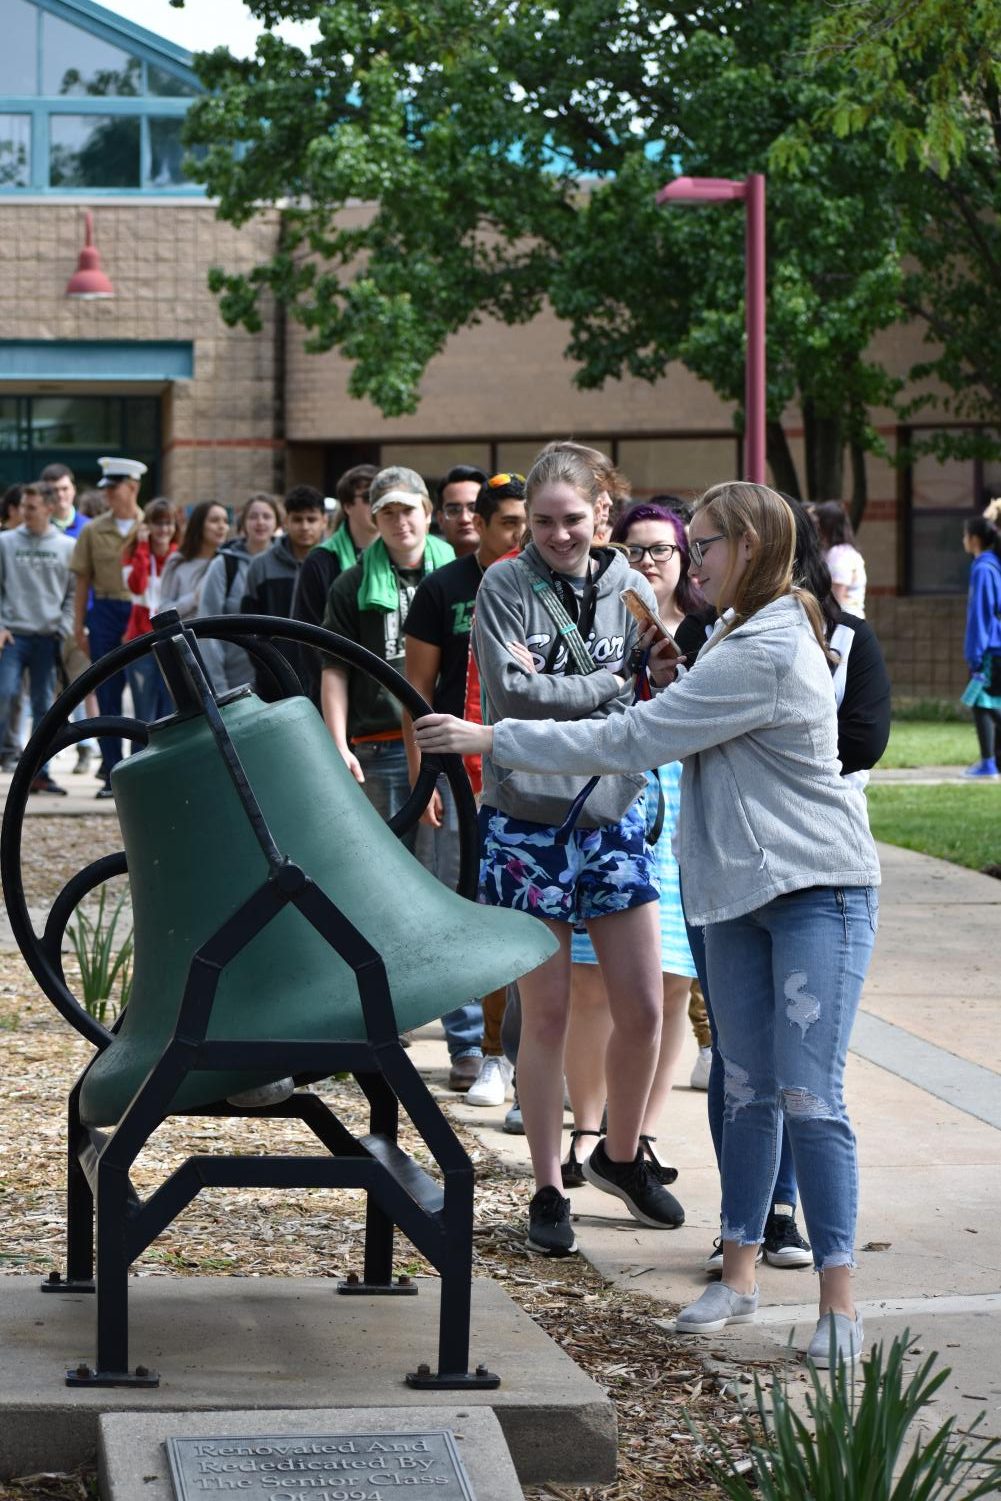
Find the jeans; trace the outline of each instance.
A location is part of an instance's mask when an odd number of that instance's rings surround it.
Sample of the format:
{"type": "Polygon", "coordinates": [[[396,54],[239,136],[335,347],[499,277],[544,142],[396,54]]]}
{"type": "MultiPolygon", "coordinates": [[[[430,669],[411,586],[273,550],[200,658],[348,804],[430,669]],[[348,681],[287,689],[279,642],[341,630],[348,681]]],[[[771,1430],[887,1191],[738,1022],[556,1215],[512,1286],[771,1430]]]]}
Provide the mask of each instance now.
{"type": "Polygon", "coordinates": [[[724,1071],[724,1116],[722,1154],[723,1238],[744,1245],[761,1242],[778,1163],[780,1110],[789,1134],[806,1223],[817,1269],[853,1265],[858,1196],[856,1144],[843,1099],[843,1078],[849,1040],[875,938],[879,893],[870,887],[812,887],[784,895],[741,917],[706,928],[706,964],[724,1071]]]}
{"type": "MultiPolygon", "coordinates": [[[[377,812],[387,821],[404,805],[411,791],[405,748],[401,741],[358,743],[351,748],[362,767],[366,779],[362,789],[377,812]]],[[[443,827],[436,831],[420,823],[401,841],[428,871],[453,888],[458,875],[459,857],[457,814],[449,787],[441,787],[444,813],[443,827]]],[[[450,1057],[453,1062],[462,1057],[480,1055],[483,1033],[482,1010],[479,1001],[475,1000],[446,1014],[442,1019],[450,1057]]]]}
{"type": "MultiPolygon", "coordinates": [[[[31,635],[17,635],[3,649],[0,658],[0,739],[4,738],[11,704],[19,689],[24,672],[28,673],[33,732],[53,702],[61,643],[59,636],[31,635]]],[[[47,772],[47,764],[40,769],[40,774],[47,772]]]]}
{"type": "MultiPolygon", "coordinates": [[[[94,598],[86,620],[90,641],[90,654],[92,664],[121,644],[127,626],[131,608],[130,602],[110,599],[94,598]]],[[[119,671],[95,689],[101,716],[120,716],[122,712],[122,697],[126,682],[125,674],[119,671]]],[[[101,736],[99,740],[101,751],[101,775],[107,781],[113,768],[124,758],[121,737],[101,736]]]]}
{"type": "MultiPolygon", "coordinates": [[[[446,779],[440,776],[437,789],[442,800],[442,824],[440,828],[427,830],[431,837],[424,850],[418,852],[423,865],[454,892],[459,873],[460,851],[458,816],[454,797],[446,779]]],[[[484,1026],[482,1003],[477,999],[446,1014],[442,1020],[451,1060],[467,1056],[479,1056],[482,1052],[484,1026]]]]}
{"type": "Polygon", "coordinates": [[[126,669],[129,686],[131,690],[136,717],[147,724],[174,713],[174,702],[151,653],[126,669]]]}
{"type": "MultiPolygon", "coordinates": [[[[718,1036],[706,971],[705,928],[691,926],[686,922],[689,944],[701,985],[711,1037],[712,1054],[707,1098],[708,1120],[718,1167],[722,1167],[722,1155],[724,1108],[724,1068],[719,1049],[718,1036]]],[[[780,1115],[778,1125],[781,1142],[777,1172],[770,1203],[787,1204],[794,1210],[799,1200],[791,1144],[788,1134],[782,1130],[782,1119],[780,1115]]]]}

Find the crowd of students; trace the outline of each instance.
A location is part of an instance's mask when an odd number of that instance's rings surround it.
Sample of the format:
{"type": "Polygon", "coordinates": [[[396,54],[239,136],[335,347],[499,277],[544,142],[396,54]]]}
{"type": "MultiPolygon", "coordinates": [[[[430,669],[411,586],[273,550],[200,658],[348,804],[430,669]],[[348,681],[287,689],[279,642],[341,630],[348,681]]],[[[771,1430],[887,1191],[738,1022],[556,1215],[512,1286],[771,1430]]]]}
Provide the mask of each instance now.
{"type": "MultiPolygon", "coordinates": [[[[551,927],[559,950],[510,992],[475,998],[443,1018],[453,1087],[477,1105],[503,1106],[515,1090],[505,1126],[526,1131],[536,1184],[528,1209],[528,1246],[547,1256],[576,1250],[569,1192],[586,1182],[615,1197],[641,1225],[668,1230],[685,1221],[662,1132],[689,1016],[693,1019],[721,1185],[721,1232],[704,1265],[713,1282],[679,1318],[678,1329],[703,1335],[755,1315],[755,1263],[818,1268],[820,1317],[810,1357],[858,1359],[864,1344],[851,1286],[857,1193],[856,1148],[841,1089],[848,1042],[877,925],[879,870],[867,822],[864,784],[889,735],[889,684],[876,638],[863,619],[865,571],[839,504],[808,509],[762,485],[716,485],[693,506],[667,495],[632,503],[628,483],[601,452],[570,441],[544,447],[527,476],[455,466],[432,493],[413,468],[356,466],[338,481],[334,530],[324,496],[309,486],[249,496],[235,520],[215,501],[183,511],[162,497],[138,507],[142,464],[102,460],[106,512],[87,522],[76,512],[69,470],[24,487],[16,529],[0,537],[0,718],[27,669],[35,717],[50,701],[61,659],[65,675],[147,629],[151,613],[170,605],[184,618],[252,612],[327,626],[399,669],[434,709],[415,725],[369,674],[311,651],[285,648],[351,776],[386,819],[407,801],[424,753],[463,753],[480,804],[480,900],[523,910],[551,927]],[[17,610],[22,575],[35,594],[17,610]],[[565,1091],[574,1123],[564,1146],[565,1091]]],[[[407,844],[442,881],[455,883],[460,858],[456,807],[443,780],[407,844]]],[[[254,679],[254,665],[240,647],[205,641],[202,655],[218,692],[254,679]]],[[[136,714],[154,720],[171,706],[149,658],[127,673],[136,714]]],[[[982,590],[996,584],[995,534],[966,529],[982,590]]],[[[975,641],[984,726],[997,714],[983,664],[993,638],[975,641]]],[[[101,796],[107,796],[122,742],[101,738],[101,796]]],[[[102,714],[121,713],[122,675],[97,690],[102,714]]],[[[58,791],[46,768],[32,791],[58,791]]]]}

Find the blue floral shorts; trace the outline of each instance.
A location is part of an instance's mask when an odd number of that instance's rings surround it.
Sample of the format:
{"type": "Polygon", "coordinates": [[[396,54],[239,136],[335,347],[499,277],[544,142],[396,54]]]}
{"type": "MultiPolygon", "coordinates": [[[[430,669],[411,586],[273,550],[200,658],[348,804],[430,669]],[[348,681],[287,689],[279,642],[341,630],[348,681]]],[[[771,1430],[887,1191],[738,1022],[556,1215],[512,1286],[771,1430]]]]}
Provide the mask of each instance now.
{"type": "Polygon", "coordinates": [[[574,829],[565,845],[555,844],[555,827],[517,819],[492,807],[482,806],[479,815],[481,839],[480,898],[485,904],[512,908],[555,921],[581,923],[659,900],[659,892],[652,880],[654,860],[645,838],[644,799],[639,798],[619,823],[592,829],[574,829]]]}

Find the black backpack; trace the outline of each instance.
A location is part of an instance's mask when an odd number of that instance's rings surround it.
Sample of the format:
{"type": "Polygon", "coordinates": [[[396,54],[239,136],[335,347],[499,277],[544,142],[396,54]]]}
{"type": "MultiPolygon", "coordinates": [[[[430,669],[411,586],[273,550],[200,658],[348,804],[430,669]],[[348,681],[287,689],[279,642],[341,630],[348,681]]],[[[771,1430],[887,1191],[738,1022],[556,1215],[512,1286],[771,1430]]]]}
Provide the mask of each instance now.
{"type": "Polygon", "coordinates": [[[239,569],[241,560],[239,555],[232,551],[223,551],[221,555],[224,559],[225,583],[224,600],[228,598],[239,569]]]}

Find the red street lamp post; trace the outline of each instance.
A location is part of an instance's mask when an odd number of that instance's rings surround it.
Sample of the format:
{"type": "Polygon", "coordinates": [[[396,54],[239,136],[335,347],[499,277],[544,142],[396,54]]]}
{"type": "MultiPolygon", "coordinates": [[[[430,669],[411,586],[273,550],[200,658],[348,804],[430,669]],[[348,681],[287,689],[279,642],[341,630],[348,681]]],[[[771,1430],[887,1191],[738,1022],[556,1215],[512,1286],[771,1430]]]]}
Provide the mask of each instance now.
{"type": "Polygon", "coordinates": [[[745,470],[748,479],[756,483],[766,483],[766,438],[765,175],[751,172],[744,180],[679,176],[659,191],[657,203],[693,203],[744,200],[746,209],[745,267],[746,279],[745,470]]]}

